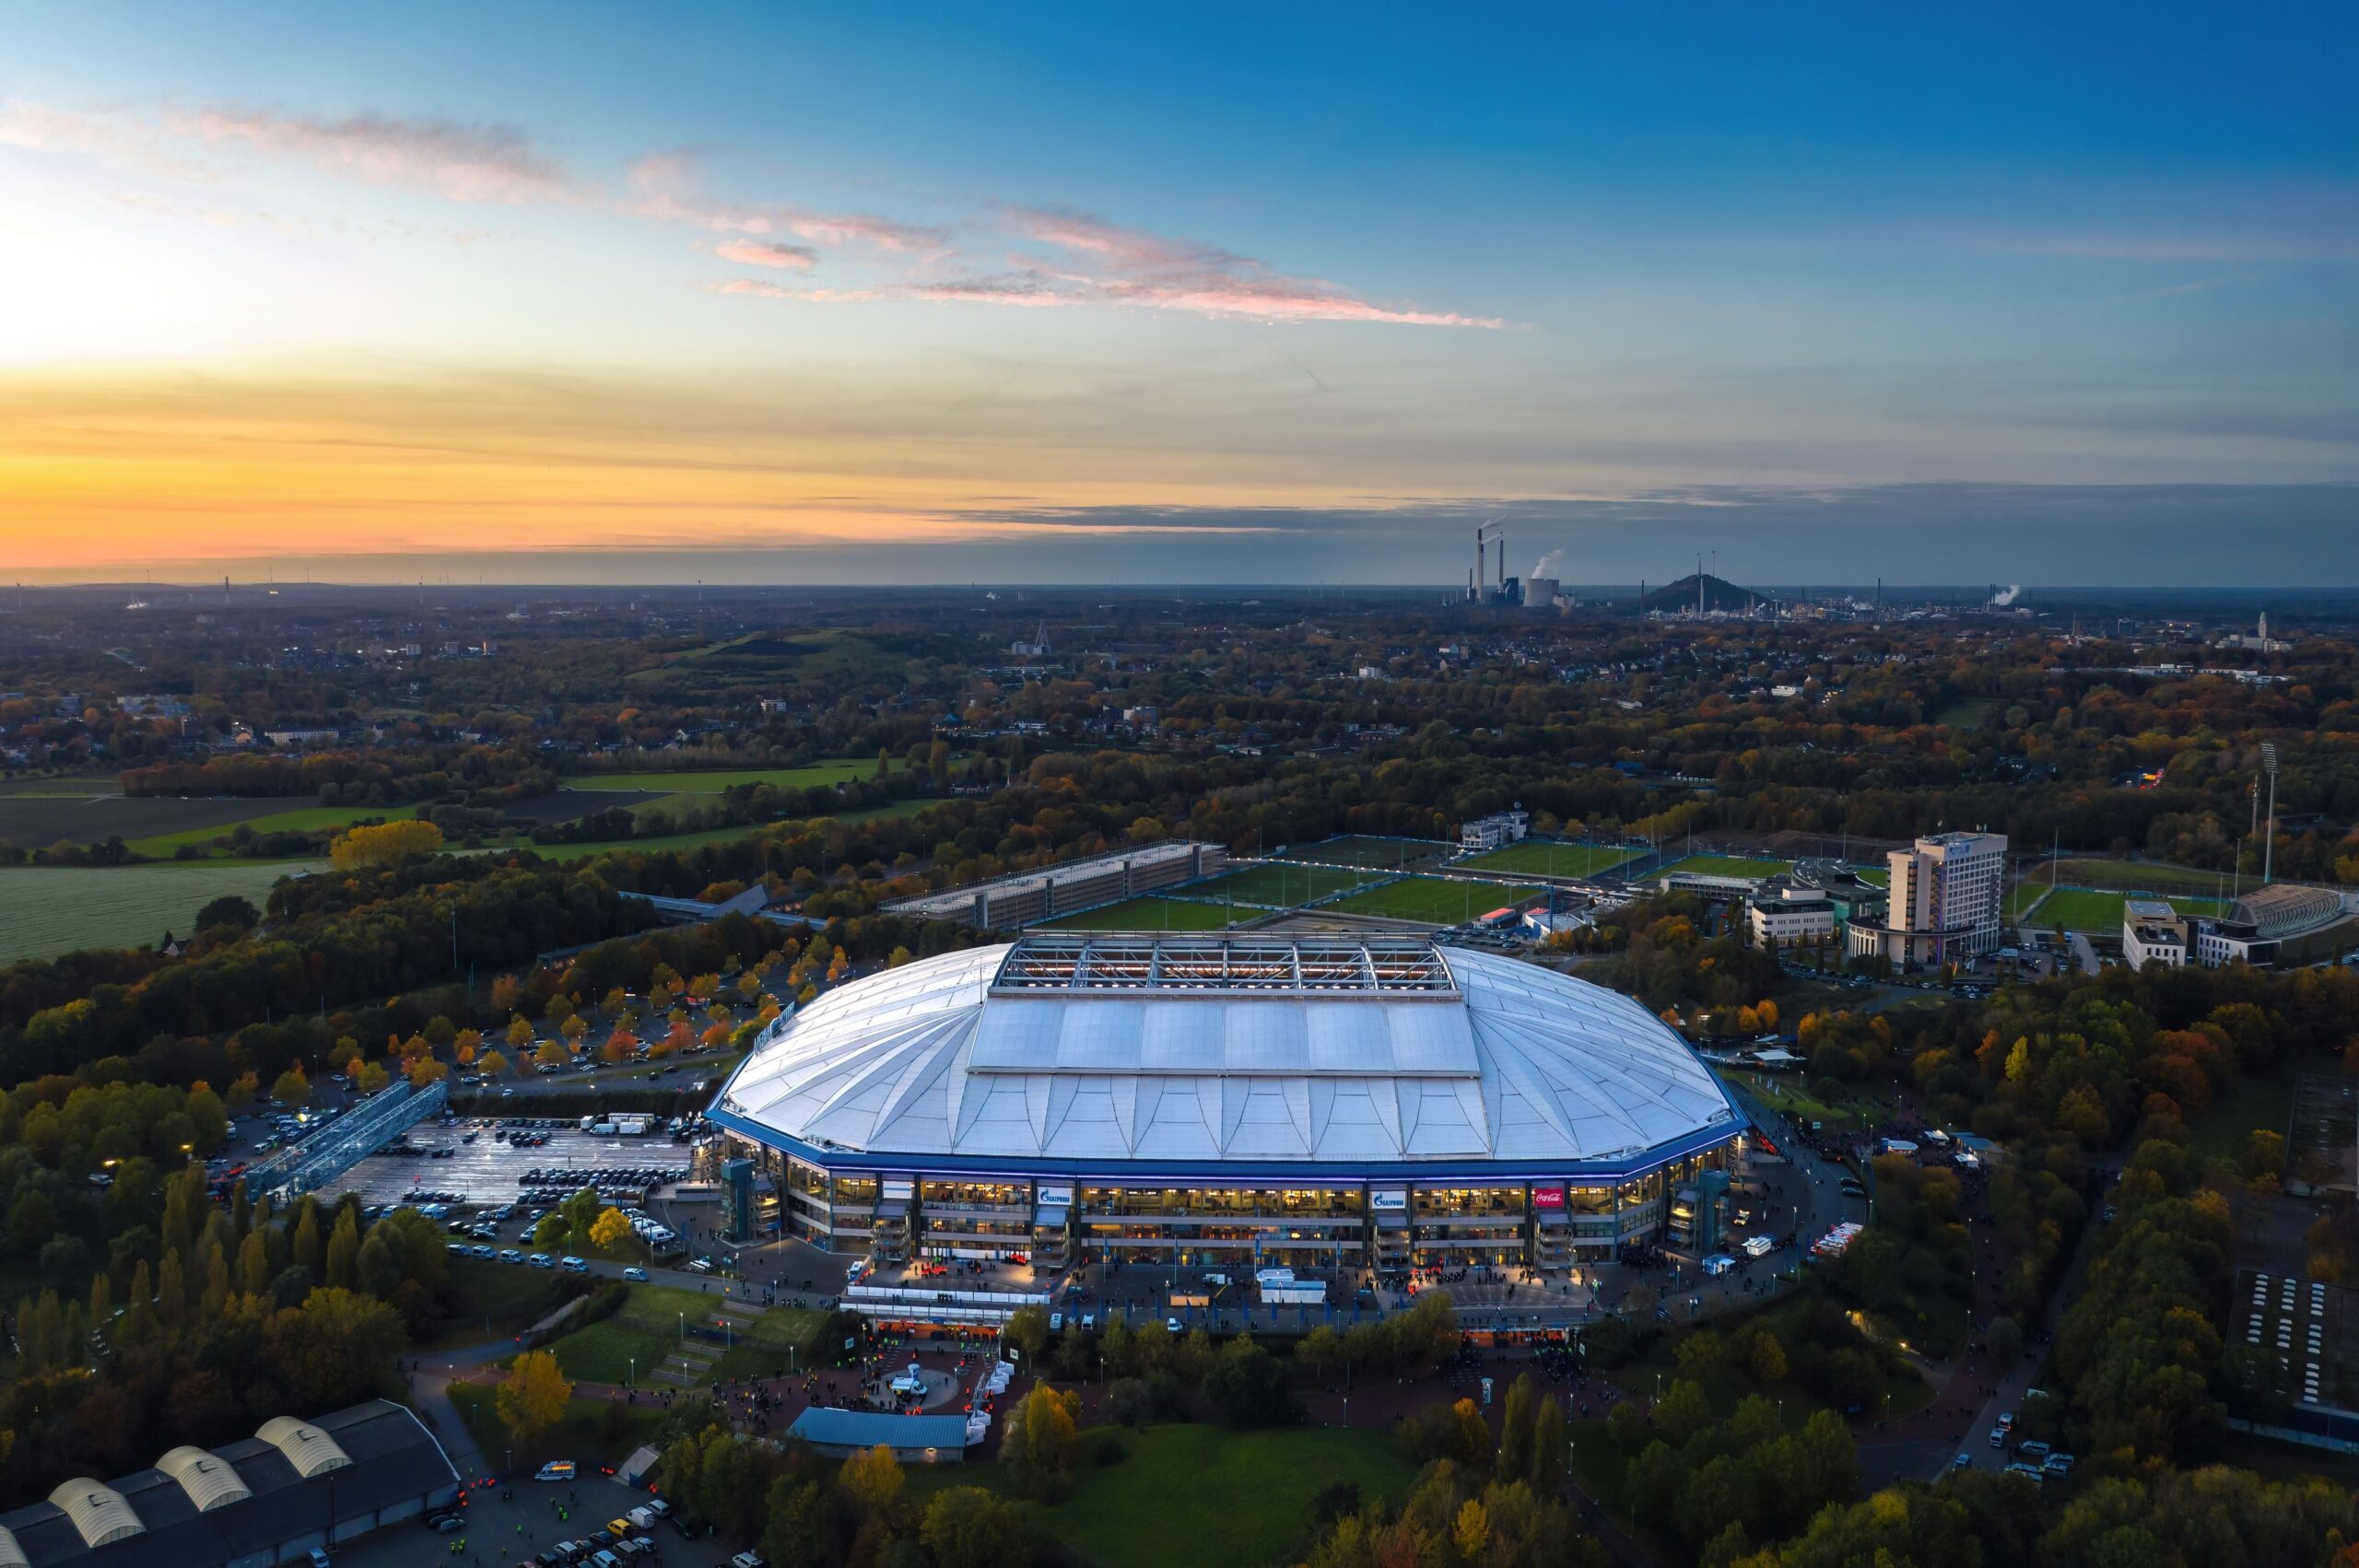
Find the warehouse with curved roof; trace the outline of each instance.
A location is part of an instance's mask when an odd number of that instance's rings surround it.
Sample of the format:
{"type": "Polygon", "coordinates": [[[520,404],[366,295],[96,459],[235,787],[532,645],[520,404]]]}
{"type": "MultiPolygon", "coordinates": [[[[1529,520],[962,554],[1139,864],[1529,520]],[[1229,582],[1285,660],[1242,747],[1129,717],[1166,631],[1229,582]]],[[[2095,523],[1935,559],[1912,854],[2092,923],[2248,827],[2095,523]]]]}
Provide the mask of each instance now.
{"type": "Polygon", "coordinates": [[[441,1446],[410,1410],[381,1399],[305,1421],[276,1417],[255,1435],[211,1449],[184,1445],[167,1451],[154,1467],[105,1483],[85,1478],[63,1482],[42,1502],[0,1515],[0,1568],[190,1568],[196,1564],[247,1568],[307,1562],[312,1548],[327,1549],[450,1501],[460,1492],[460,1478],[441,1446]]]}
{"type": "Polygon", "coordinates": [[[1715,1078],[1680,1038],[1631,999],[1520,961],[1418,939],[1356,937],[1138,937],[1040,933],[922,961],[848,984],[773,1027],[728,1083],[710,1116],[757,1152],[780,1193],[784,1229],[823,1246],[893,1258],[915,1255],[1209,1263],[1274,1253],[1339,1267],[1486,1263],[1562,1268],[1676,1229],[1678,1191],[1721,1160],[1744,1126],[1715,1078]]]}

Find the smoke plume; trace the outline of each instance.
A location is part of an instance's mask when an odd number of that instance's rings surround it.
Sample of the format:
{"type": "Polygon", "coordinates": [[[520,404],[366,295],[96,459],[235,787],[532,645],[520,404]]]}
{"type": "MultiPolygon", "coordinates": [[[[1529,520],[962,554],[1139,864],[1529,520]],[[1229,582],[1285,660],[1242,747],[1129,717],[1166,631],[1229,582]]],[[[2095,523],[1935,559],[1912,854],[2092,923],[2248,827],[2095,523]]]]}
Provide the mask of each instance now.
{"type": "Polygon", "coordinates": [[[1559,568],[1565,553],[1562,548],[1549,552],[1540,558],[1530,574],[1532,579],[1557,579],[1560,576],[1559,568]]]}
{"type": "Polygon", "coordinates": [[[2004,607],[2012,605],[2021,591],[2021,585],[2011,585],[1992,596],[1991,603],[1994,607],[2004,607]]]}

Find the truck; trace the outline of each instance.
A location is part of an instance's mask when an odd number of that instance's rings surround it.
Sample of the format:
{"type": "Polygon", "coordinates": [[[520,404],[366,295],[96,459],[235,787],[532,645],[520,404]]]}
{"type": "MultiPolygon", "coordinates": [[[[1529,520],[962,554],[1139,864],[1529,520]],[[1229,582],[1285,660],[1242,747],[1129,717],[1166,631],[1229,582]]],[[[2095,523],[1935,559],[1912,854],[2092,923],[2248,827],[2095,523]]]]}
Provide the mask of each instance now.
{"type": "Polygon", "coordinates": [[[579,1130],[586,1132],[592,1130],[598,1118],[595,1115],[584,1115],[580,1118],[579,1130]]]}
{"type": "Polygon", "coordinates": [[[614,1121],[615,1130],[623,1136],[643,1136],[649,1131],[650,1118],[642,1115],[625,1115],[616,1117],[614,1121]]]}

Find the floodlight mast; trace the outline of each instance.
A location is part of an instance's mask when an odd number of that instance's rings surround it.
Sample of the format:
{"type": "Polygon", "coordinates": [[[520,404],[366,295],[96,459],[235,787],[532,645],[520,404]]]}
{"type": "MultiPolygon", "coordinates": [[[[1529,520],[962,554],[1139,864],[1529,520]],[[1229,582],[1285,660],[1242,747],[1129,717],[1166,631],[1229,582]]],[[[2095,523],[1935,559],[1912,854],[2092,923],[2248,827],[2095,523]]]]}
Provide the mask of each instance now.
{"type": "Polygon", "coordinates": [[[2264,742],[2261,747],[2263,766],[2269,780],[2268,832],[2264,841],[2264,886],[2271,884],[2273,870],[2273,845],[2275,827],[2274,802],[2279,768],[2277,752],[2273,743],[2264,742]]]}

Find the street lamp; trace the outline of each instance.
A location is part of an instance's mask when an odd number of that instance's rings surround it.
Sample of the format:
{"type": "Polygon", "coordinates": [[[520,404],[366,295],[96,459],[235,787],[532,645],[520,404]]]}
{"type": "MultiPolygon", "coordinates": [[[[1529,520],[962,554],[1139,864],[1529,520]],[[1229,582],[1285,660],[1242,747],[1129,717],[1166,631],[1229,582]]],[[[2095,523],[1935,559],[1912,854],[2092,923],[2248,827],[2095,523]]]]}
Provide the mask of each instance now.
{"type": "Polygon", "coordinates": [[[2269,800],[2268,832],[2264,841],[2264,886],[2270,883],[2273,871],[2274,799],[2278,775],[2278,758],[2274,743],[2263,743],[2261,748],[2263,766],[2269,779],[2269,800]]]}

